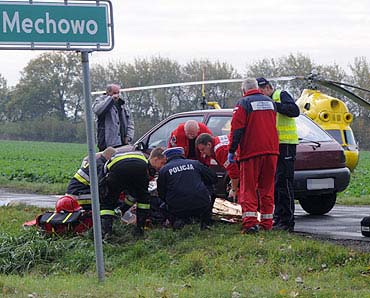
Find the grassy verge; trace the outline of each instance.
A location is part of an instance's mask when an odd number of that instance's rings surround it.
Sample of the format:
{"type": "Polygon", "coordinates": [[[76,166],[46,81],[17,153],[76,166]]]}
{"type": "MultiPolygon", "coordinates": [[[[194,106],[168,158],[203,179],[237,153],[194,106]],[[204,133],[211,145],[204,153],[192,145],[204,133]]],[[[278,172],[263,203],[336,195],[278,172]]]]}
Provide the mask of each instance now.
{"type": "Polygon", "coordinates": [[[230,225],[216,224],[211,231],[200,231],[197,225],[186,226],[183,230],[174,232],[168,229],[156,229],[148,231],[144,239],[136,240],[131,235],[131,227],[116,223],[115,236],[109,243],[104,243],[106,278],[104,283],[98,283],[95,268],[94,248],[91,233],[81,237],[67,238],[47,237],[32,229],[25,231],[20,228],[21,223],[41,212],[38,208],[18,207],[0,207],[0,286],[4,297],[179,297],[369,297],[368,288],[370,281],[370,254],[355,251],[328,243],[324,243],[292,234],[263,232],[257,235],[240,235],[238,225],[230,225]]]}
{"type": "Polygon", "coordinates": [[[337,202],[340,204],[349,205],[369,205],[370,203],[370,151],[361,151],[358,165],[354,171],[351,175],[350,185],[345,191],[339,194],[337,202]]]}
{"type": "Polygon", "coordinates": [[[9,180],[3,177],[0,177],[0,187],[3,188],[8,189],[13,192],[21,193],[25,193],[48,194],[64,194],[67,187],[67,183],[54,183],[52,184],[35,182],[17,181],[9,180]]]}

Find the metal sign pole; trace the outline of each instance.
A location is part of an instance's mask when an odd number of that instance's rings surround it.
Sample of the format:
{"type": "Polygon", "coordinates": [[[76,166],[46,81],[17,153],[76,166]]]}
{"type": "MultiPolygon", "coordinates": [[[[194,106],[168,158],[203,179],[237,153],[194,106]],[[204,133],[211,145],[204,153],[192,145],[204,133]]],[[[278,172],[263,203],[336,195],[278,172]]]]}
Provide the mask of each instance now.
{"type": "Polygon", "coordinates": [[[84,91],[85,103],[86,127],[88,147],[89,172],[90,182],[90,187],[92,199],[93,226],[94,238],[94,243],[96,258],[96,265],[99,281],[104,281],[105,272],[104,269],[104,262],[101,227],[98,184],[96,160],[95,143],[94,130],[94,126],[92,112],[91,99],[89,63],[88,51],[82,51],[81,54],[83,70],[84,91]]]}

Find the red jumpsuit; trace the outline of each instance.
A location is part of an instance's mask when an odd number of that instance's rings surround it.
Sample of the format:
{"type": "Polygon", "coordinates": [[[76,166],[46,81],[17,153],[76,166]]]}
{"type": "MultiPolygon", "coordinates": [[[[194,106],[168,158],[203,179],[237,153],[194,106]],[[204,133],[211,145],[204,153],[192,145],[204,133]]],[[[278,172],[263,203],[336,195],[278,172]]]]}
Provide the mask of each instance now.
{"type": "Polygon", "coordinates": [[[276,127],[276,107],[273,101],[269,97],[265,96],[257,89],[252,89],[245,93],[243,98],[240,99],[234,108],[231,125],[231,143],[229,147],[229,152],[234,153],[239,148],[240,172],[240,191],[239,202],[242,208],[243,228],[245,231],[258,224],[265,230],[270,230],[272,226],[274,203],[274,179],[279,151],[279,142],[276,127]],[[261,220],[259,224],[257,217],[258,206],[261,214],[261,220]]]}
{"type": "Polygon", "coordinates": [[[239,178],[239,169],[237,163],[230,163],[227,158],[229,146],[230,141],[228,136],[224,135],[220,136],[218,136],[213,138],[214,145],[213,149],[214,153],[212,157],[216,160],[218,164],[226,169],[228,175],[231,179],[235,179],[239,178]]]}
{"type": "MultiPolygon", "coordinates": [[[[181,123],[176,129],[172,131],[168,144],[168,148],[175,147],[183,147],[184,149],[185,157],[189,159],[199,160],[199,161],[208,166],[210,165],[210,157],[206,157],[202,156],[199,150],[195,146],[195,138],[192,140],[190,140],[186,137],[184,127],[185,123],[181,123]]],[[[213,134],[206,125],[198,121],[199,129],[198,136],[202,133],[207,133],[211,135],[213,134]]]]}

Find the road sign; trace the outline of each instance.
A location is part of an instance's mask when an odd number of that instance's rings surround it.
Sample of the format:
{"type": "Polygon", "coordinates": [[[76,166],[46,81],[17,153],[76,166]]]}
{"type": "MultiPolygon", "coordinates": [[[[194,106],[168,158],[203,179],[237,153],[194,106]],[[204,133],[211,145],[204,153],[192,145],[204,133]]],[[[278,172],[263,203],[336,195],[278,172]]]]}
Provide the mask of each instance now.
{"type": "Polygon", "coordinates": [[[16,49],[38,49],[75,50],[80,48],[85,49],[91,47],[95,50],[108,50],[113,42],[113,21],[111,3],[102,1],[88,1],[73,3],[67,1],[56,3],[18,2],[8,2],[0,1],[0,48],[4,48],[8,49],[13,46],[16,49]]]}

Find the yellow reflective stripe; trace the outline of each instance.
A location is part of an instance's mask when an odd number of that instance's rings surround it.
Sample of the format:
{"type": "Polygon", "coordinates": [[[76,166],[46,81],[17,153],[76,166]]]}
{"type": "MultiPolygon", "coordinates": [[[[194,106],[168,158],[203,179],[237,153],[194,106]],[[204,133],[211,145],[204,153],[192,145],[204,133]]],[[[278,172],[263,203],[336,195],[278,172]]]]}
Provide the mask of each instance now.
{"type": "Polygon", "coordinates": [[[101,216],[106,215],[110,215],[115,216],[115,214],[114,210],[101,210],[100,213],[101,216]]]}
{"type": "Polygon", "coordinates": [[[51,220],[56,214],[57,213],[53,213],[46,222],[49,223],[51,220]]]}
{"type": "Polygon", "coordinates": [[[137,203],[137,208],[142,209],[150,209],[150,204],[137,203]]]}
{"type": "Polygon", "coordinates": [[[61,222],[64,223],[72,216],[72,213],[69,213],[67,217],[61,222]]]}
{"type": "Polygon", "coordinates": [[[116,163],[124,159],[133,158],[140,159],[147,163],[148,163],[148,161],[145,157],[145,156],[138,154],[126,154],[119,156],[115,156],[107,166],[108,170],[116,163]]]}
{"type": "Polygon", "coordinates": [[[130,201],[127,197],[124,202],[126,204],[129,206],[132,206],[136,203],[131,201],[130,201]]]}
{"type": "Polygon", "coordinates": [[[75,180],[76,178],[77,180],[85,185],[89,186],[90,185],[89,182],[90,181],[88,181],[84,178],[78,173],[77,172],[74,176],[75,180]]]}
{"type": "Polygon", "coordinates": [[[84,205],[91,204],[91,200],[77,200],[78,204],[80,205],[84,205]]]}

